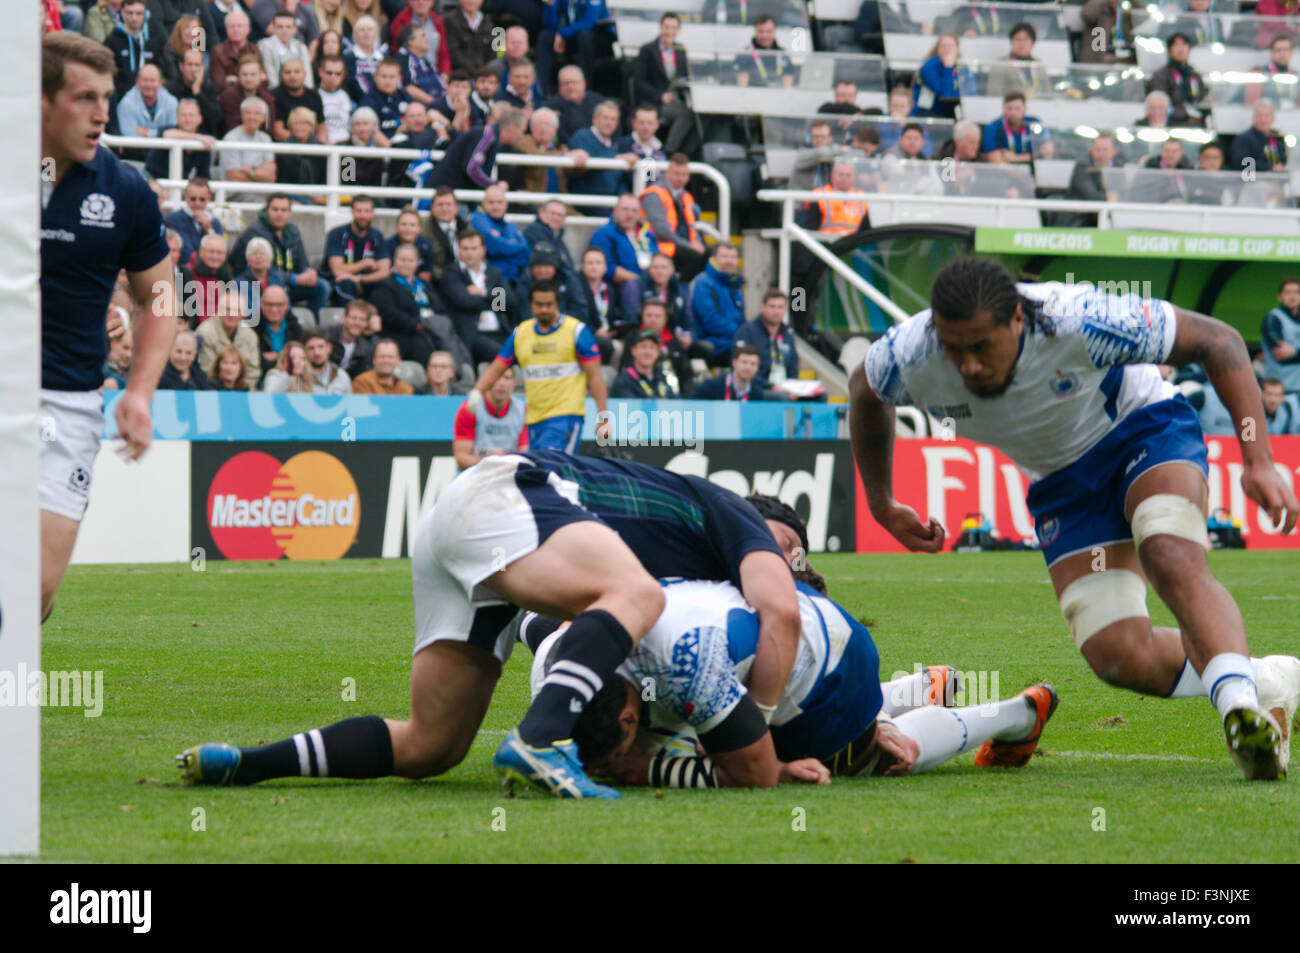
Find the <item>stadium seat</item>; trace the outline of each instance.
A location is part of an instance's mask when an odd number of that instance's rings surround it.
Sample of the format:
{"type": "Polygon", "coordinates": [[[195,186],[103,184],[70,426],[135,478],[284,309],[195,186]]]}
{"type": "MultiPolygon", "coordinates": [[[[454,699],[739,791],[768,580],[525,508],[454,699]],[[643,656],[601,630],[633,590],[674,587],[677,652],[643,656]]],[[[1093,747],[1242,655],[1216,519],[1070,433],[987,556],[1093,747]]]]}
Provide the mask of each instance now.
{"type": "Polygon", "coordinates": [[[315,329],[317,326],[316,317],[309,307],[302,306],[295,306],[291,308],[293,314],[298,320],[301,326],[305,329],[315,329]]]}
{"type": "Polygon", "coordinates": [[[754,185],[753,168],[744,148],[738,144],[722,142],[707,142],[704,146],[704,162],[720,171],[727,179],[731,189],[731,200],[734,207],[739,207],[743,212],[754,205],[754,185]]]}
{"type": "Polygon", "coordinates": [[[420,363],[415,361],[403,360],[398,365],[394,372],[396,377],[408,384],[417,391],[422,389],[427,384],[427,380],[424,369],[420,363]]]}
{"type": "Polygon", "coordinates": [[[323,330],[336,326],[341,326],[344,310],[342,307],[325,307],[320,309],[319,316],[319,327],[323,330]]]}

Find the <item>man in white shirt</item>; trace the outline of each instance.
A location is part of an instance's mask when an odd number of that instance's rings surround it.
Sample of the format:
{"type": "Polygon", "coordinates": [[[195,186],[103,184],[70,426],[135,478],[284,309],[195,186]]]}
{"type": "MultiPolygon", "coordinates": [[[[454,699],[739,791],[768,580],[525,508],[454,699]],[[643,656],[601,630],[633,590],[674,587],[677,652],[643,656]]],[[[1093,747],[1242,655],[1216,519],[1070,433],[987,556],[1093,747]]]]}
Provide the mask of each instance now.
{"type": "Polygon", "coordinates": [[[349,121],[354,105],[350,97],[342,87],[346,77],[345,62],[341,56],[328,55],[321,60],[318,92],[322,102],[324,114],[323,118],[328,134],[328,144],[335,144],[348,141],[350,137],[349,121]]]}
{"type": "MultiPolygon", "coordinates": [[[[219,151],[219,166],[222,178],[233,181],[275,182],[276,169],[274,154],[263,149],[232,150],[219,151]]],[[[240,106],[241,124],[223,136],[223,141],[253,144],[270,144],[271,138],[263,129],[268,111],[265,102],[258,97],[247,97],[240,106]]],[[[235,196],[231,196],[231,200],[242,200],[235,196]]]]}

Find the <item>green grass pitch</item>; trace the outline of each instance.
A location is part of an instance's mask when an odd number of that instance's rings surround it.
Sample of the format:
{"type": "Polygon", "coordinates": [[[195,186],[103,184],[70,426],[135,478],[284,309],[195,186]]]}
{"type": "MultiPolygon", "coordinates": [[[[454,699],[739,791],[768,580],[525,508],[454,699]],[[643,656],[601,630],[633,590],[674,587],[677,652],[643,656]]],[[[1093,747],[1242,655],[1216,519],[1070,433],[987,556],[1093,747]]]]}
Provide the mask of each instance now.
{"type": "MultiPolygon", "coordinates": [[[[72,708],[48,708],[43,715],[43,859],[64,862],[737,862],[942,862],[965,861],[1214,862],[1300,860],[1300,783],[1245,784],[1225,753],[1218,719],[1206,700],[1164,701],[1110,689],[1088,672],[1062,621],[1039,555],[872,556],[847,554],[814,558],[836,597],[870,625],[881,651],[883,676],[933,662],[996,674],[1003,697],[1039,679],[1053,680],[1063,700],[1028,768],[977,770],[969,753],[932,773],[911,778],[839,780],[826,789],[785,784],[770,791],[660,792],[631,788],[620,802],[559,802],[540,795],[504,796],[489,765],[494,746],[525,710],[528,651],[520,646],[508,666],[478,740],[466,761],[446,776],[422,782],[282,780],[236,790],[182,787],[172,757],[185,746],[206,740],[261,743],[357,714],[406,716],[412,620],[409,567],[405,561],[245,564],[72,568],[43,637],[45,670],[103,670],[105,703],[98,719],[72,708]]],[[[1255,655],[1298,651],[1294,553],[1212,553],[1211,565],[1241,605],[1255,655]]],[[[1163,624],[1172,616],[1151,596],[1152,615],[1163,624]]]]}

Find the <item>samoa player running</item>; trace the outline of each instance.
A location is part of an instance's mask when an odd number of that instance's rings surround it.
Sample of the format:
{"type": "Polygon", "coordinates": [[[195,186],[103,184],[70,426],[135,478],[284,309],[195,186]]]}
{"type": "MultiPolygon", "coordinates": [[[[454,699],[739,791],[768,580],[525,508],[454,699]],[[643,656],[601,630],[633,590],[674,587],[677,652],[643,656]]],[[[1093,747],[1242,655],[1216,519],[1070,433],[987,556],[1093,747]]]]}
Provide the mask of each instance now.
{"type": "Polygon", "coordinates": [[[893,406],[911,404],[955,422],[957,434],[1001,448],[1031,480],[1027,500],[1063,615],[1085,660],[1109,684],[1161,697],[1209,696],[1221,716],[1230,753],[1248,779],[1285,777],[1289,754],[1289,726],[1300,691],[1300,661],[1285,655],[1251,660],[1240,611],[1207,566],[1207,452],[1195,412],[1152,365],[1200,363],[1240,429],[1244,490],[1285,533],[1295,528],[1299,506],[1292,488],[1274,469],[1260,393],[1245,344],[1238,332],[1220,321],[1153,299],[1109,294],[1090,286],[1016,282],[1000,264],[965,257],[946,266],[932,283],[931,308],[892,328],[874,344],[852,376],[850,425],[853,448],[873,517],[909,550],[935,552],[944,544],[944,528],[932,519],[927,524],[892,495],[893,406]],[[1178,620],[1180,629],[1152,627],[1146,607],[1147,579],[1178,620]]]}

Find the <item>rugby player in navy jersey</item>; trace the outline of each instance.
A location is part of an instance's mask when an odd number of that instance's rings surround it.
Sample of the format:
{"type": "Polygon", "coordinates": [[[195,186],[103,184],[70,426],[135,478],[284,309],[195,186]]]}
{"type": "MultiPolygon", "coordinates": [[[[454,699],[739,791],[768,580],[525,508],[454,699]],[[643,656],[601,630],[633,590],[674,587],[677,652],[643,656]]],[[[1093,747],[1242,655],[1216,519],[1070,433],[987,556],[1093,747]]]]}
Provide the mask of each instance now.
{"type": "Polygon", "coordinates": [[[148,449],[152,435],[150,401],[168,358],[175,328],[172,275],[162,219],[154,193],[136,171],[122,163],[98,142],[109,120],[114,90],[114,59],[107,47],[67,30],[44,36],[42,54],[42,197],[41,244],[42,347],[40,491],[42,554],[42,620],[49,616],[87,505],[93,469],[103,428],[102,368],[108,351],[106,315],[118,273],[124,268],[141,316],[132,329],[134,344],[132,371],[115,413],[125,457],[136,461],[148,449]]]}
{"type": "MultiPolygon", "coordinates": [[[[579,714],[659,617],[666,601],[656,577],[671,576],[729,581],[757,611],[758,630],[747,695],[731,714],[730,731],[762,734],[785,689],[798,647],[800,620],[794,582],[786,557],[759,513],[741,498],[709,481],[631,462],[539,451],[490,457],[458,475],[419,522],[411,549],[416,630],[408,721],[359,716],[256,749],[204,743],[177,756],[186,779],[203,784],[246,784],[282,776],[369,778],[392,774],[419,778],[443,773],[462,761],[473,742],[514,641],[516,606],[572,622],[552,652],[550,669],[523,721],[503,739],[493,763],[508,779],[526,781],[562,798],[617,797],[617,792],[588,780],[570,735],[579,714]]],[[[758,784],[766,779],[737,769],[737,781],[758,784]]]]}

